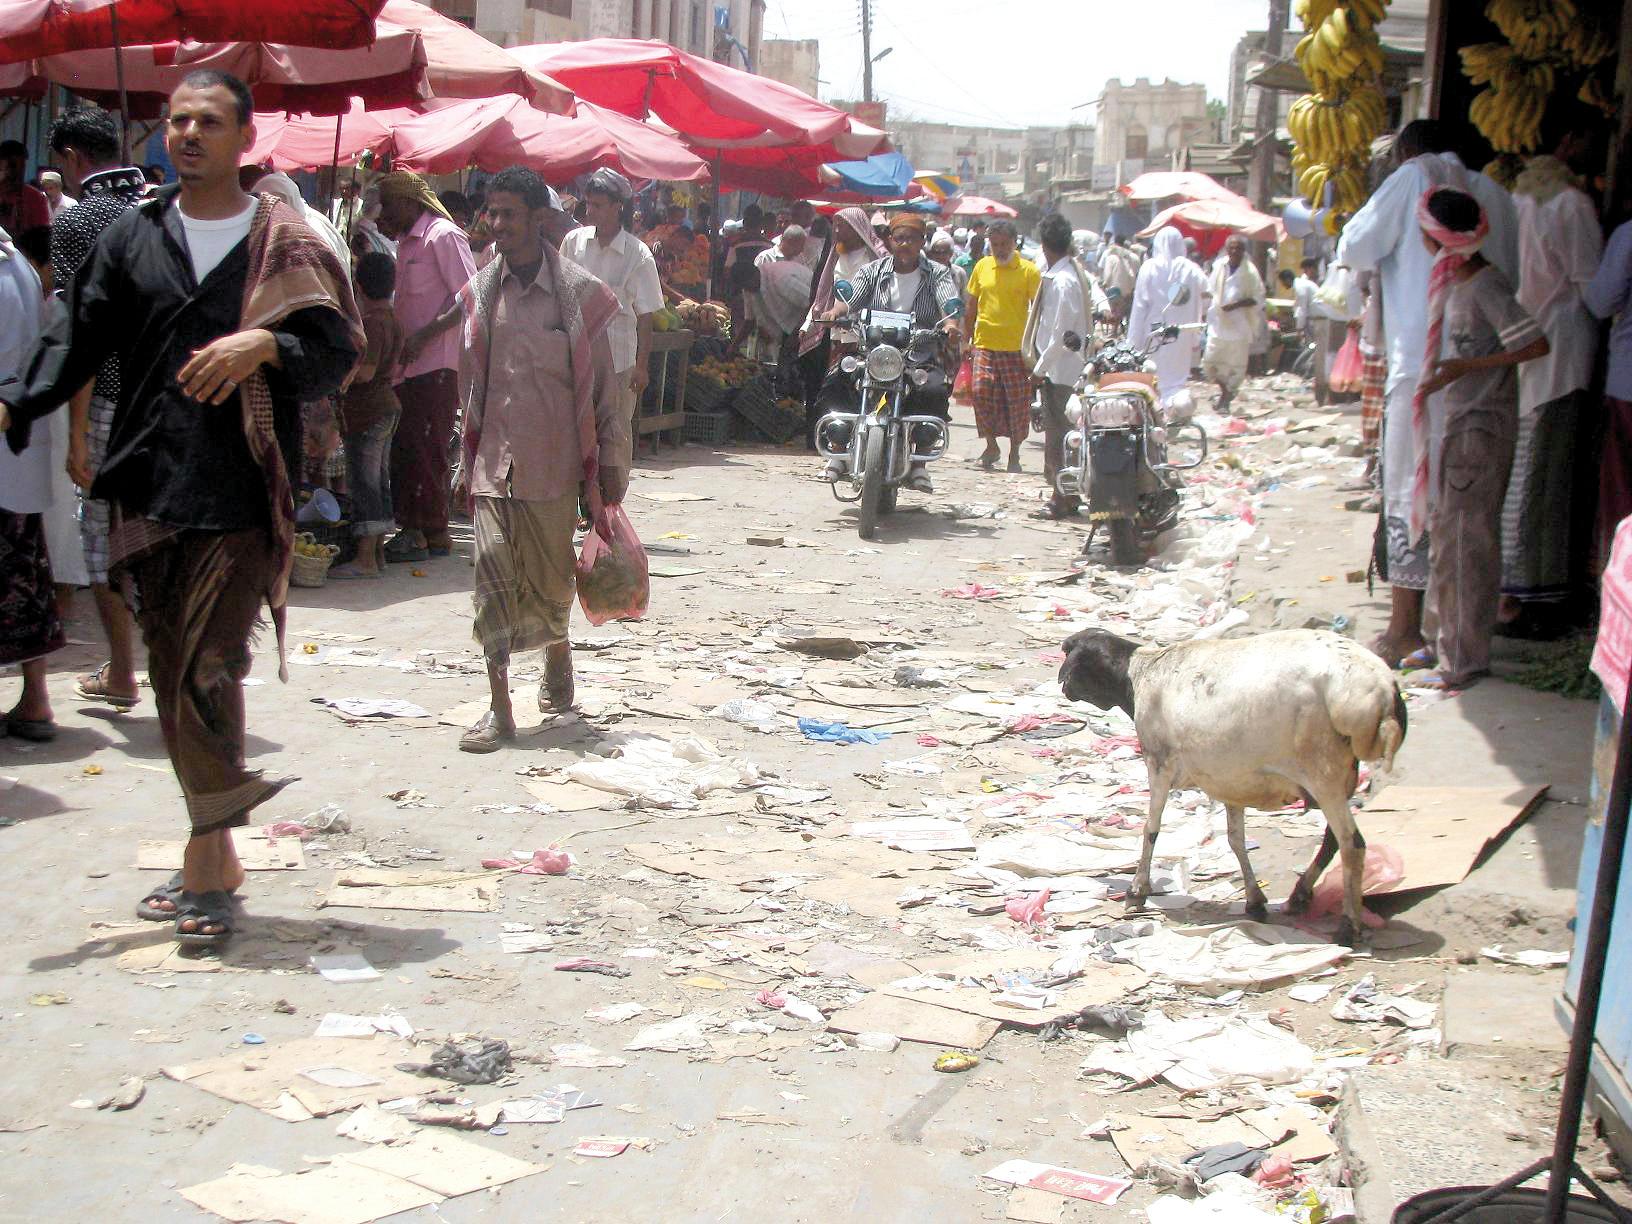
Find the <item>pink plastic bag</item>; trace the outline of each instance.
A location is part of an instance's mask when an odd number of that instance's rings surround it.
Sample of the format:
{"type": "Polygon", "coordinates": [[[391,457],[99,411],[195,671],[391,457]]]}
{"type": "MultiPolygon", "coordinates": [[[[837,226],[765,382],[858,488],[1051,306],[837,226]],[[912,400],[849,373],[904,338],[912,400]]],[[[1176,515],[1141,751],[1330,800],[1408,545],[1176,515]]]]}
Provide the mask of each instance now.
{"type": "Polygon", "coordinates": [[[649,600],[649,581],[647,555],[621,504],[603,507],[585,538],[576,565],[577,591],[580,605],[590,623],[597,626],[614,619],[640,619],[646,612],[649,600]]]}
{"type": "Polygon", "coordinates": [[[1349,328],[1345,341],[1333,362],[1328,380],[1331,390],[1343,393],[1353,393],[1361,390],[1363,363],[1358,340],[1358,328],[1349,328]]]}
{"type": "Polygon", "coordinates": [[[953,388],[953,395],[965,395],[972,392],[972,355],[966,354],[961,361],[956,375],[953,388]]]}
{"type": "MultiPolygon", "coordinates": [[[[1405,875],[1403,859],[1397,850],[1385,845],[1373,845],[1367,847],[1362,868],[1362,895],[1384,890],[1401,881],[1405,875]]],[[[1314,918],[1341,912],[1343,903],[1343,880],[1340,864],[1335,864],[1313,890],[1308,916],[1314,918]]],[[[1386,925],[1385,920],[1367,909],[1362,908],[1362,921],[1368,928],[1379,929],[1386,925]]]]}

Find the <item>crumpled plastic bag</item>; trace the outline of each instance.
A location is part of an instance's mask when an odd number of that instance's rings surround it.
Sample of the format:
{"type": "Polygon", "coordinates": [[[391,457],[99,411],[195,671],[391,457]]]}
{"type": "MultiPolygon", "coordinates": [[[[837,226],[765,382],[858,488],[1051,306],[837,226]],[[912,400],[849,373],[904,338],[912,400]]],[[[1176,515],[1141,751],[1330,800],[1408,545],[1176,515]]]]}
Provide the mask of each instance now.
{"type": "Polygon", "coordinates": [[[584,539],[575,569],[579,603],[590,623],[597,626],[616,619],[634,620],[644,617],[649,604],[649,578],[646,551],[621,505],[606,506],[584,539]]]}
{"type": "MultiPolygon", "coordinates": [[[[1385,845],[1372,845],[1367,847],[1362,870],[1362,895],[1387,889],[1402,880],[1405,874],[1403,860],[1398,851],[1385,845]]],[[[1313,891],[1307,917],[1316,918],[1342,912],[1344,891],[1341,866],[1335,864],[1313,891]]],[[[1386,926],[1386,919],[1362,907],[1362,923],[1373,930],[1386,926]]]]}
{"type": "Polygon", "coordinates": [[[671,741],[655,735],[633,733],[609,737],[606,744],[619,754],[614,757],[589,757],[568,768],[567,779],[593,788],[638,799],[641,803],[658,808],[695,808],[697,800],[719,790],[744,790],[758,785],[761,777],[753,763],[724,757],[711,743],[685,735],[671,741]]]}
{"type": "Polygon", "coordinates": [[[879,744],[889,737],[891,733],[854,728],[843,722],[831,722],[808,717],[798,718],[798,728],[805,738],[814,741],[842,744],[879,744]]]}
{"type": "Polygon", "coordinates": [[[462,1084],[492,1084],[510,1072],[514,1064],[509,1044],[501,1040],[476,1038],[462,1042],[448,1041],[436,1050],[429,1062],[424,1064],[406,1063],[397,1064],[398,1070],[410,1073],[434,1076],[462,1084]]]}

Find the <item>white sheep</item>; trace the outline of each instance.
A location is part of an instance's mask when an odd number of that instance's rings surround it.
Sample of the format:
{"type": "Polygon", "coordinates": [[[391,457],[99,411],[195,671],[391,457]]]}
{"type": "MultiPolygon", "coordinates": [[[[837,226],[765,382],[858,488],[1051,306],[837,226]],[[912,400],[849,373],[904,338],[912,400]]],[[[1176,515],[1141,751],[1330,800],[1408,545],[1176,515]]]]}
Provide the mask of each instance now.
{"type": "Polygon", "coordinates": [[[1142,907],[1149,894],[1152,855],[1168,793],[1175,787],[1197,787],[1226,806],[1228,841],[1244,873],[1248,915],[1261,920],[1267,915],[1266,898],[1250,867],[1245,843],[1244,808],[1275,809],[1301,798],[1324,813],[1328,828],[1316,859],[1300,878],[1285,907],[1290,914],[1307,909],[1315,882],[1340,849],[1345,901],[1336,939],[1352,947],[1361,932],[1361,882],[1365,843],[1349,808],[1361,761],[1392,763],[1407,731],[1407,710],[1390,669],[1378,657],[1345,637],[1325,631],[1290,630],[1237,639],[1192,641],[1165,647],[1144,646],[1097,628],[1069,637],[1059,677],[1066,696],[1103,708],[1120,707],[1133,718],[1149,774],[1150,803],[1138,872],[1128,898],[1129,908],[1142,907]]]}

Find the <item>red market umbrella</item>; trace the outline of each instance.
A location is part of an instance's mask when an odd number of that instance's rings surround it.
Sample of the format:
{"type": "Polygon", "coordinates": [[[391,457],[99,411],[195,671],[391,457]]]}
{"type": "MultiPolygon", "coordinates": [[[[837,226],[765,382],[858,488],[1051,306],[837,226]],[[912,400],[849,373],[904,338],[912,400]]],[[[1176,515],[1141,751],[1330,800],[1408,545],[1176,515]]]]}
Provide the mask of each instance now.
{"type": "Polygon", "coordinates": [[[385,0],[378,25],[382,31],[393,27],[419,31],[427,54],[427,75],[432,95],[442,99],[485,99],[507,94],[519,95],[538,108],[563,115],[574,114],[574,92],[537,67],[516,58],[511,51],[500,48],[466,26],[415,0],[385,0]]]}
{"type": "Polygon", "coordinates": [[[948,202],[951,207],[947,215],[954,217],[978,217],[1016,219],[1019,215],[1016,209],[1006,204],[983,197],[965,195],[948,202]]]}
{"type": "Polygon", "coordinates": [[[612,167],[640,180],[692,181],[708,177],[708,165],[677,139],[623,115],[580,101],[577,116],[552,115],[532,107],[523,99],[515,96],[472,101],[431,103],[391,123],[391,144],[396,165],[429,173],[453,173],[472,166],[492,172],[513,164],[528,165],[549,181],[558,183],[597,168],[612,167]]]}
{"type": "Polygon", "coordinates": [[[649,123],[682,139],[693,149],[719,164],[718,185],[723,188],[747,188],[785,196],[804,194],[821,186],[817,167],[824,163],[865,157],[889,148],[888,135],[790,86],[688,54],[666,44],[647,40],[596,39],[510,48],[508,53],[557,79],[584,100],[649,123]]]}
{"type": "Polygon", "coordinates": [[[184,40],[203,42],[243,41],[284,43],[340,49],[365,46],[375,38],[374,20],[383,0],[259,0],[253,4],[238,0],[0,0],[0,65],[68,52],[184,40]]]}
{"type": "Polygon", "coordinates": [[[245,164],[268,164],[280,171],[301,170],[354,162],[367,152],[383,154],[390,140],[392,117],[407,118],[417,113],[406,106],[370,110],[355,101],[347,112],[338,116],[258,112],[255,116],[256,141],[244,158],[245,164]]]}
{"type": "Polygon", "coordinates": [[[885,134],[857,123],[851,115],[779,82],[691,55],[666,44],[648,40],[594,39],[511,48],[509,53],[555,78],[586,100],[636,118],[657,117],[694,146],[721,149],[748,143],[791,145],[833,145],[837,155],[824,160],[865,157],[886,147],[885,134]]]}
{"type": "Polygon", "coordinates": [[[1196,238],[1206,253],[1214,253],[1231,233],[1238,233],[1250,239],[1268,242],[1279,242],[1285,235],[1283,223],[1277,218],[1258,212],[1244,202],[1237,204],[1226,201],[1187,201],[1162,211],[1137,236],[1144,237],[1152,235],[1165,226],[1172,225],[1187,236],[1196,238]]]}
{"type": "Polygon", "coordinates": [[[249,42],[204,44],[183,42],[68,53],[0,69],[0,91],[12,93],[10,73],[22,72],[25,82],[16,92],[28,93],[55,83],[109,107],[118,107],[121,70],[132,117],[152,118],[160,114],[169,94],[191,70],[214,69],[236,75],[252,88],[258,110],[334,113],[346,110],[356,96],[375,106],[400,105],[428,97],[425,48],[417,31],[395,27],[382,30],[373,45],[345,50],[249,42]]]}
{"type": "Polygon", "coordinates": [[[1129,183],[1117,189],[1131,201],[1152,201],[1175,197],[1193,201],[1210,200],[1250,206],[1250,202],[1204,173],[1189,171],[1155,171],[1139,175],[1129,183]]]}

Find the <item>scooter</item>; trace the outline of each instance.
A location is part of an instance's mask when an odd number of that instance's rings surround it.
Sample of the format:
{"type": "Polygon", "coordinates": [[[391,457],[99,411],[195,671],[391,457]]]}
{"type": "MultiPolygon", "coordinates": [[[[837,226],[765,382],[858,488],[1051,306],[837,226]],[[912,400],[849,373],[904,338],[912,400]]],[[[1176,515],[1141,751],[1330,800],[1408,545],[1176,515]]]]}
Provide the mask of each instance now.
{"type": "MultiPolygon", "coordinates": [[[[1207,457],[1206,433],[1194,423],[1167,424],[1156,391],[1154,352],[1188,330],[1200,330],[1201,324],[1157,326],[1142,348],[1127,339],[1102,345],[1086,365],[1077,397],[1065,412],[1073,428],[1066,434],[1062,464],[1055,485],[1062,496],[1085,498],[1092,527],[1083,552],[1090,547],[1102,524],[1108,532],[1113,565],[1136,566],[1145,559],[1145,544],[1177,523],[1183,481],[1175,474],[1198,466],[1207,457]],[[1169,462],[1169,443],[1193,435],[1200,452],[1191,462],[1169,462]]],[[[1175,286],[1167,308],[1185,305],[1191,295],[1187,286],[1175,286]]]]}
{"type": "MultiPolygon", "coordinates": [[[[851,494],[840,493],[837,480],[831,486],[838,501],[858,504],[860,539],[873,540],[880,517],[894,512],[900,490],[915,465],[933,461],[944,455],[949,439],[946,422],[936,416],[911,414],[908,404],[913,392],[944,393],[947,383],[941,360],[943,336],[938,330],[915,328],[912,314],[867,308],[845,322],[859,334],[862,352],[842,357],[838,369],[855,380],[855,410],[827,412],[815,425],[817,451],[825,459],[844,459],[851,494]]],[[[834,287],[842,300],[846,284],[834,287]]]]}

